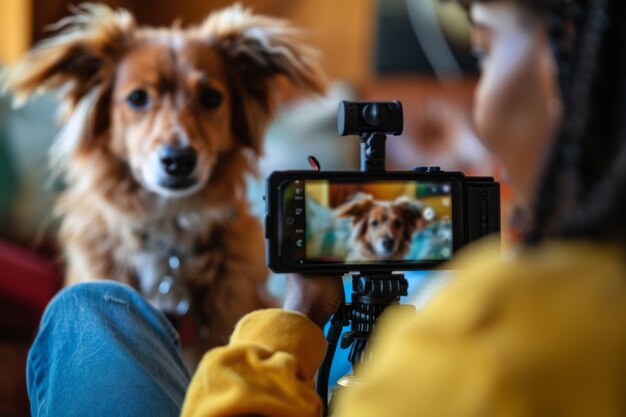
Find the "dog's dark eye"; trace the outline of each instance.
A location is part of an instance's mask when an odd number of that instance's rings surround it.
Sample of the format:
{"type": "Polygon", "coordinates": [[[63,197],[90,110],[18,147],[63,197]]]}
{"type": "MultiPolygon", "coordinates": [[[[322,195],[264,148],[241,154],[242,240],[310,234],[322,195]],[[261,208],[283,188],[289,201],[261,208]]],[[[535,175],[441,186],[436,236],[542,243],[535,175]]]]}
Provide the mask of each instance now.
{"type": "Polygon", "coordinates": [[[214,89],[210,88],[206,88],[200,91],[198,99],[201,106],[206,109],[214,109],[218,107],[221,103],[223,99],[222,94],[218,91],[214,89]]]}
{"type": "Polygon", "coordinates": [[[133,91],[128,95],[127,100],[128,104],[133,108],[139,110],[145,110],[150,104],[150,98],[148,94],[144,89],[138,89],[133,91]]]}
{"type": "Polygon", "coordinates": [[[375,227],[377,227],[379,224],[378,220],[374,220],[370,222],[370,226],[375,227]]]}
{"type": "Polygon", "coordinates": [[[394,227],[397,228],[401,228],[403,224],[401,220],[400,219],[396,219],[393,223],[394,227]]]}

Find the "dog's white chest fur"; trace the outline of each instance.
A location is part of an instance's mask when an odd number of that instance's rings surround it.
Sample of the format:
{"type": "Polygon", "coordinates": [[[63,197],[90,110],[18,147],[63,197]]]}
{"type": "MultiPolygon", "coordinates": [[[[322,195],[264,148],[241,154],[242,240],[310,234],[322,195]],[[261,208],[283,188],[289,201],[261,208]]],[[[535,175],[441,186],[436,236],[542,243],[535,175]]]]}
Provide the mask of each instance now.
{"type": "Polygon", "coordinates": [[[167,207],[160,210],[160,216],[155,216],[138,232],[140,239],[140,247],[131,260],[141,292],[162,310],[185,310],[185,305],[189,304],[189,295],[183,283],[186,276],[196,275],[199,269],[211,269],[211,260],[217,261],[208,246],[202,245],[201,241],[208,238],[211,234],[217,216],[223,219],[225,210],[213,210],[209,212],[184,214],[173,212],[167,207]]]}

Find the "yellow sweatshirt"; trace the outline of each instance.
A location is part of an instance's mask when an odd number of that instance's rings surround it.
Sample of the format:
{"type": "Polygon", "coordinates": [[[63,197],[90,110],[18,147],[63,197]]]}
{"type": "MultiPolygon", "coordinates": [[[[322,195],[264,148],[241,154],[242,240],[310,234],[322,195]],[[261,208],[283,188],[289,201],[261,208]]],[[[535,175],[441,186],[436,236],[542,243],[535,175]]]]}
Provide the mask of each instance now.
{"type": "MultiPolygon", "coordinates": [[[[371,346],[376,360],[357,370],[361,383],[343,392],[333,417],[476,416],[539,417],[578,416],[593,417],[626,416],[626,269],[623,249],[583,243],[550,243],[537,250],[524,250],[505,260],[495,260],[486,246],[467,250],[454,264],[455,280],[412,319],[383,328],[371,346]]],[[[234,416],[320,416],[321,404],[315,393],[312,378],[324,354],[325,342],[322,331],[305,317],[296,313],[276,309],[254,312],[241,320],[226,347],[214,349],[205,355],[191,383],[182,412],[183,417],[234,416]]]]}

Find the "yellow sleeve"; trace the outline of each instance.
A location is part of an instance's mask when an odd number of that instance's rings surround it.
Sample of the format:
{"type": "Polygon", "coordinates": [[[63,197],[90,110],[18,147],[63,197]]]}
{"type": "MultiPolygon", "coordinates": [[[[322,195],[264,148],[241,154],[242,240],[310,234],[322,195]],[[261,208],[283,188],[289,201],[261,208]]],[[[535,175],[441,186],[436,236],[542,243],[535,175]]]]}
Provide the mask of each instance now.
{"type": "Polygon", "coordinates": [[[322,330],[303,315],[279,309],[269,309],[250,313],[239,322],[227,346],[211,350],[203,358],[192,380],[185,399],[182,412],[182,417],[207,417],[253,415],[272,417],[295,416],[320,417],[322,408],[321,402],[314,389],[313,378],[323,358],[326,344],[322,330]]]}

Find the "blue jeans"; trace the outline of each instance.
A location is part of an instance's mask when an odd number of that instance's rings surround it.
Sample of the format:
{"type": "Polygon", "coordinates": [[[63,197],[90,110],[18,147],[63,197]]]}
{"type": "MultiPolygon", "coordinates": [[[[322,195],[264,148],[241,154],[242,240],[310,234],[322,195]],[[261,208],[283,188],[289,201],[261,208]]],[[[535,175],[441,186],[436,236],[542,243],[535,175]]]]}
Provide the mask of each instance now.
{"type": "Polygon", "coordinates": [[[130,287],[109,281],[73,285],[63,290],[49,304],[43,317],[38,334],[29,353],[27,369],[27,380],[32,416],[178,416],[190,378],[181,356],[178,336],[168,320],[130,287]]]}

